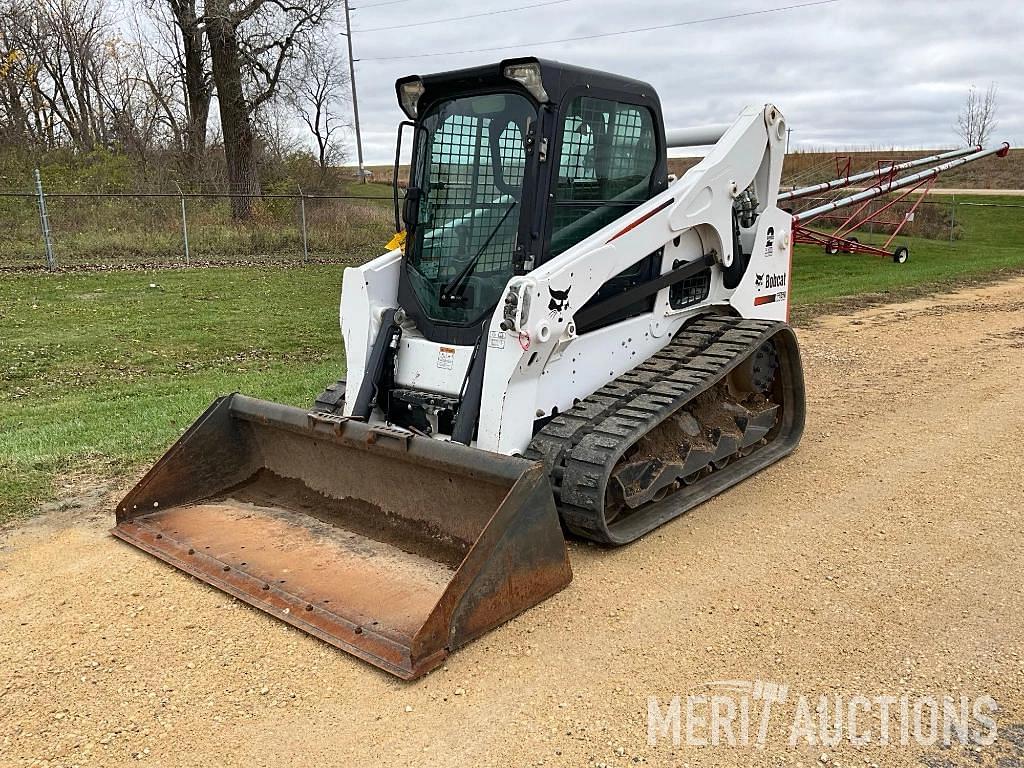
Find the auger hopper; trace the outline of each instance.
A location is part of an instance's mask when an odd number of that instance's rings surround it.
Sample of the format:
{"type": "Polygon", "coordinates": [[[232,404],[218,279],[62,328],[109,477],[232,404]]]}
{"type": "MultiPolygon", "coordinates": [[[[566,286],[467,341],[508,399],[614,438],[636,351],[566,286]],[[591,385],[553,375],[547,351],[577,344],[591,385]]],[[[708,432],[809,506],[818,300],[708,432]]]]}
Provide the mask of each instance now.
{"type": "Polygon", "coordinates": [[[119,504],[114,535],[264,611],[400,677],[413,679],[439,665],[450,651],[557,592],[572,579],[549,479],[542,465],[399,431],[236,395],[217,400],[119,504]]]}

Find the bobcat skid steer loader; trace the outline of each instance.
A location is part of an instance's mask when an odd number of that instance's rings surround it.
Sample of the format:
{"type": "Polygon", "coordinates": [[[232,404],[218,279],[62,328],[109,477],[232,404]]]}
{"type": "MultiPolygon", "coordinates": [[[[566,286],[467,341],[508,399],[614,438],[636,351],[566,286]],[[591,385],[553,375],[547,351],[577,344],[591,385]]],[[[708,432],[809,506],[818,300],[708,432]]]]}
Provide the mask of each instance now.
{"type": "Polygon", "coordinates": [[[114,535],[277,617],[402,678],[415,678],[438,666],[450,651],[564,588],[572,578],[562,531],[611,546],[630,542],[792,452],[805,423],[803,378],[796,340],[788,325],[792,218],[777,207],[786,123],[774,105],[748,107],[730,127],[665,131],[657,93],[642,81],[528,57],[396,82],[398,100],[406,116],[398,136],[412,145],[411,178],[401,207],[396,193],[396,248],[344,275],[340,312],[348,379],[329,386],[309,410],[231,395],[216,401],[119,504],[114,535]],[[667,174],[667,147],[713,144],[703,161],[676,181],[667,174]]]}

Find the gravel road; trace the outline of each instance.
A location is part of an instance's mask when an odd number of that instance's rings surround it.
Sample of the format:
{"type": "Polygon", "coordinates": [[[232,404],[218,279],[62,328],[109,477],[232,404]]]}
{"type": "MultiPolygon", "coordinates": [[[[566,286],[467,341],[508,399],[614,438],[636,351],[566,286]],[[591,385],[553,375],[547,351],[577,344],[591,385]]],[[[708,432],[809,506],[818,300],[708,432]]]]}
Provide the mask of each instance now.
{"type": "MultiPolygon", "coordinates": [[[[29,524],[0,533],[0,765],[161,766],[430,766],[833,765],[1024,766],[1024,519],[1021,497],[1024,439],[1024,279],[958,293],[823,318],[800,329],[810,402],[807,434],[795,455],[628,548],[610,551],[576,543],[569,546],[576,579],[566,591],[450,657],[446,667],[413,684],[403,684],[112,539],[107,532],[119,487],[70,481],[63,501],[29,524]],[[789,742],[801,693],[816,707],[820,696],[960,697],[995,699],[996,743],[982,747],[881,743],[878,707],[858,722],[872,733],[867,744],[789,742]],[[737,703],[746,680],[783,684],[788,694],[769,723],[764,746],[686,744],[686,696],[726,690],[709,682],[732,680],[737,703]],[[675,695],[683,696],[683,742],[675,747],[670,737],[648,744],[649,696],[663,716],[675,695]]],[[[749,699],[754,722],[769,686],[758,683],[749,699]]],[[[708,723],[690,722],[697,738],[710,738],[708,723]]]]}

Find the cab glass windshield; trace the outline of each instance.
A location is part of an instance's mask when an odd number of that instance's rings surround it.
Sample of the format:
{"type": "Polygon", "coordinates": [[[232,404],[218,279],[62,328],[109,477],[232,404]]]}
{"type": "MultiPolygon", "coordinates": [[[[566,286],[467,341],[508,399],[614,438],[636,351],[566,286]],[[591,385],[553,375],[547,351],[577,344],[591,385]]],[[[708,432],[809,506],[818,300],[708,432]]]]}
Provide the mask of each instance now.
{"type": "Polygon", "coordinates": [[[525,138],[537,113],[530,100],[518,94],[484,94],[436,102],[423,117],[410,187],[418,191],[419,199],[407,262],[409,280],[425,314],[436,322],[465,325],[477,322],[494,306],[513,271],[526,162],[525,138]]]}

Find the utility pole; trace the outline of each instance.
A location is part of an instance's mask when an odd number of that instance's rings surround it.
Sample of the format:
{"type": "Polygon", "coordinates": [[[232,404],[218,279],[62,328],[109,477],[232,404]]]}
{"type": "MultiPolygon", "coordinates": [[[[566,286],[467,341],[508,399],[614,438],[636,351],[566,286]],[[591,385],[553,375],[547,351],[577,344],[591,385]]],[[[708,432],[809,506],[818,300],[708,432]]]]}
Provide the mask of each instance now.
{"type": "Polygon", "coordinates": [[[350,18],[349,0],[344,0],[344,7],[346,30],[344,34],[347,40],[347,46],[350,75],[350,84],[353,106],[354,124],[357,150],[358,172],[360,184],[366,182],[362,148],[357,96],[353,51],[352,32],[350,18]]]}
{"type": "Polygon", "coordinates": [[[790,151],[790,137],[793,130],[792,128],[787,128],[786,133],[786,148],[785,153],[788,155],[790,151]]]}

